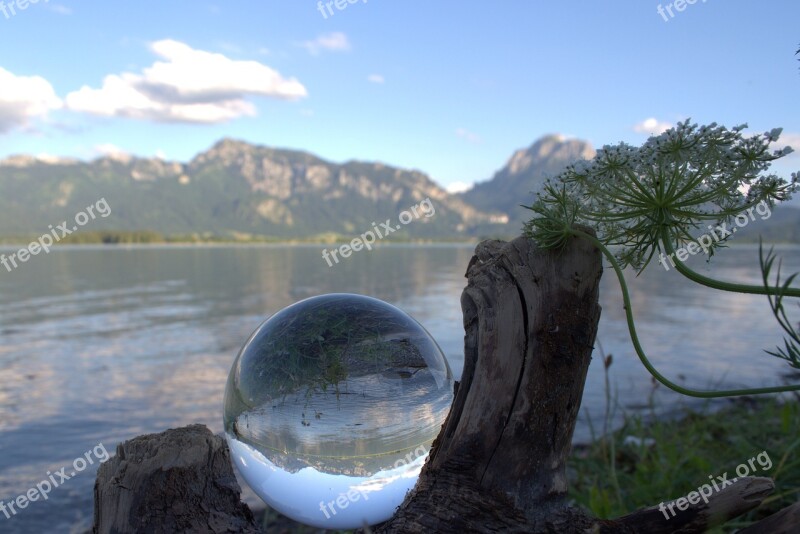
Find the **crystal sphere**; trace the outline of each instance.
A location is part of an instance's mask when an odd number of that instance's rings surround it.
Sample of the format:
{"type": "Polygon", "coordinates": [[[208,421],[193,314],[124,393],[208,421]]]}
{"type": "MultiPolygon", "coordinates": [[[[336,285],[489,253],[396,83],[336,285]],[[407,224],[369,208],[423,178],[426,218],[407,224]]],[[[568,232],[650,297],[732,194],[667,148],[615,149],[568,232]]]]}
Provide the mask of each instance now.
{"type": "Polygon", "coordinates": [[[356,294],[328,294],[302,300],[278,312],[257,328],[236,357],[227,380],[224,404],[224,427],[233,460],[248,485],[271,507],[296,521],[326,529],[351,529],[388,520],[416,482],[431,445],[448,413],[453,399],[453,376],[443,353],[428,332],[404,311],[377,299],[356,294]]]}

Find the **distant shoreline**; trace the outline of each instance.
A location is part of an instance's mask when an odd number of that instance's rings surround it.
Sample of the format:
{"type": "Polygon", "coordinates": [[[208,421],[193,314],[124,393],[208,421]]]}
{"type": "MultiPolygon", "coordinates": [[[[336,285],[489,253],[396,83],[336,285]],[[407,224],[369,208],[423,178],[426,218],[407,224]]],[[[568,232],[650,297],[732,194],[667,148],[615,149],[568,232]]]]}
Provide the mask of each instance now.
{"type": "MultiPolygon", "coordinates": [[[[187,246],[216,244],[223,245],[312,245],[335,246],[350,243],[359,236],[349,236],[330,233],[312,235],[305,237],[283,237],[252,235],[216,235],[209,233],[167,235],[152,231],[122,231],[109,230],[75,233],[57,241],[54,245],[138,245],[187,246]]],[[[454,243],[475,244],[488,238],[510,239],[506,236],[466,237],[461,238],[435,237],[398,237],[385,242],[396,244],[447,244],[454,243]]],[[[0,247],[25,247],[29,244],[37,241],[40,235],[14,235],[0,236],[0,247]]]]}
{"type": "MultiPolygon", "coordinates": [[[[349,243],[351,240],[249,240],[214,240],[121,241],[117,242],[89,241],[63,241],[55,244],[51,249],[68,248],[176,248],[250,247],[255,248],[288,247],[308,248],[317,247],[329,247],[349,243]]],[[[473,247],[484,240],[491,239],[510,240],[515,237],[501,236],[475,238],[467,240],[429,239],[401,239],[373,244],[373,248],[390,247],[473,247]]],[[[16,250],[27,247],[29,243],[35,242],[36,238],[0,238],[0,250],[16,250]]],[[[751,240],[731,241],[724,248],[757,248],[759,242],[751,240]]],[[[765,241],[764,246],[788,246],[793,247],[800,246],[800,243],[788,241],[765,241]]]]}
{"type": "MultiPolygon", "coordinates": [[[[283,241],[270,242],[214,241],[177,242],[119,243],[104,243],[98,242],[76,243],[59,243],[50,250],[89,248],[95,249],[106,248],[112,249],[141,248],[222,248],[227,247],[260,248],[285,247],[310,248],[323,247],[347,243],[347,241],[327,242],[283,241]]],[[[373,248],[421,247],[474,247],[482,240],[468,241],[440,241],[426,240],[424,241],[408,241],[386,242],[373,245],[373,248]]],[[[0,250],[15,250],[26,247],[29,242],[0,242],[0,250]]]]}

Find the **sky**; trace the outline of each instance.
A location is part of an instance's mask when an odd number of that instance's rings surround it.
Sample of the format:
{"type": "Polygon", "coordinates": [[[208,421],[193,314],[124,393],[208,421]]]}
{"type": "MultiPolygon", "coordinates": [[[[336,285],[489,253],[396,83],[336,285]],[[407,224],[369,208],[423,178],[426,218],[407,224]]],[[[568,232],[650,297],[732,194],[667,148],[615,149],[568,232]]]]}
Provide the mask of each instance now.
{"type": "Polygon", "coordinates": [[[190,1],[4,0],[0,5],[0,159],[15,154],[88,159],[115,152],[186,162],[225,136],[274,147],[305,150],[336,163],[356,159],[421,170],[452,191],[490,178],[516,150],[530,145],[542,135],[557,134],[586,140],[596,147],[623,141],[639,146],[650,135],[688,118],[702,124],[714,122],[730,127],[747,122],[753,134],[784,127],[778,146],[792,145],[799,151],[772,166],[782,176],[800,170],[800,54],[800,3],[796,0],[648,0],[582,1],[328,0],[190,1]]]}

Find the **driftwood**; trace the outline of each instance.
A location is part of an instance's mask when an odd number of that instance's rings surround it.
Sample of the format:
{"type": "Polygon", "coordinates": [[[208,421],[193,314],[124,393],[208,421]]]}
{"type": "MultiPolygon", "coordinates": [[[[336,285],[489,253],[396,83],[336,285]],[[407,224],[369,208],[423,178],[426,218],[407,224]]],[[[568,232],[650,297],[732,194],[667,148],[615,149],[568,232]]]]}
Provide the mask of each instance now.
{"type": "Polygon", "coordinates": [[[602,270],[599,252],[586,242],[576,241],[560,254],[540,251],[527,239],[519,238],[511,242],[489,241],[479,244],[467,271],[468,284],[461,298],[465,333],[465,360],[463,373],[451,411],[415,487],[393,518],[376,532],[565,532],[592,524],[591,518],[564,505],[567,488],[566,465],[600,315],[598,288],[602,270]]]}
{"type": "MultiPolygon", "coordinates": [[[[479,244],[467,270],[468,284],[462,296],[465,336],[465,366],[453,406],[416,485],[391,519],[373,530],[377,533],[411,533],[517,532],[536,533],[685,533],[702,532],[758,506],[773,487],[771,479],[743,477],[697,504],[691,504],[668,520],[657,505],[614,520],[599,520],[568,504],[566,466],[599,320],[598,288],[602,271],[600,253],[585,241],[575,239],[561,254],[539,250],[530,240],[519,238],[511,242],[489,241],[479,244]]],[[[116,457],[101,466],[95,487],[95,532],[256,532],[251,512],[240,501],[225,442],[202,427],[194,426],[141,437],[119,445],[116,457]]],[[[750,533],[796,531],[800,510],[797,504],[743,531],[750,533]]]]}
{"type": "Polygon", "coordinates": [[[199,533],[258,533],[251,510],[240,500],[240,489],[235,477],[228,448],[224,440],[202,425],[193,425],[156,434],[139,436],[117,446],[116,455],[100,466],[94,488],[95,503],[93,532],[97,534],[142,532],[157,533],[190,532],[199,533]]]}
{"type": "Polygon", "coordinates": [[[697,496],[693,496],[693,500],[699,500],[697,504],[689,505],[688,501],[680,504],[688,507],[681,511],[671,500],[664,504],[673,504],[672,509],[676,515],[671,515],[670,510],[654,506],[640,510],[613,521],[599,523],[603,526],[599,532],[646,532],[650,534],[667,534],[674,533],[689,534],[706,532],[710,527],[720,525],[757,507],[775,488],[772,479],[761,477],[741,477],[732,484],[712,494],[708,499],[708,505],[697,496]]]}

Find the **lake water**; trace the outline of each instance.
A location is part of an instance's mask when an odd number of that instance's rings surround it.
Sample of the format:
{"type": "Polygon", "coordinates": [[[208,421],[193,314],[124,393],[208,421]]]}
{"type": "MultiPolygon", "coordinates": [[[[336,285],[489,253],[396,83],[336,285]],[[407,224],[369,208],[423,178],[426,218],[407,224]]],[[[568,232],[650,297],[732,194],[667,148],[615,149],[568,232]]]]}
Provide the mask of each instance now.
{"type": "MultiPolygon", "coordinates": [[[[200,422],[221,433],[223,389],[233,358],[250,333],[270,314],[305,297],[330,292],[354,292],[378,297],[407,311],[426,327],[445,352],[457,378],[464,366],[460,298],[473,246],[396,245],[360,252],[330,268],[322,258],[320,246],[77,247],[56,249],[46,256],[38,255],[10,273],[0,268],[0,500],[7,503],[66,466],[69,474],[77,457],[95,461],[52,491],[46,501],[33,502],[8,519],[0,512],[0,532],[82,532],[91,526],[93,482],[100,450],[112,453],[119,442],[137,435],[200,422]]],[[[641,340],[656,366],[676,381],[698,388],[779,385],[789,366],[762,352],[780,342],[781,333],[763,297],[723,294],[695,285],[655,264],[640,278],[629,277],[641,340]]],[[[606,352],[614,354],[610,380],[620,408],[630,412],[646,410],[654,385],[630,347],[618,285],[612,271],[606,269],[601,288],[602,315],[599,338],[606,352]]],[[[591,438],[589,420],[599,429],[605,408],[602,365],[596,354],[588,375],[576,440],[585,441],[591,438]]],[[[725,280],[759,283],[757,248],[744,246],[721,252],[714,260],[714,275],[725,280]]],[[[654,397],[659,410],[670,410],[690,401],[659,386],[654,397]]],[[[786,273],[800,270],[800,247],[779,247],[786,273]]],[[[697,270],[707,270],[700,260],[692,262],[697,270]]]]}

